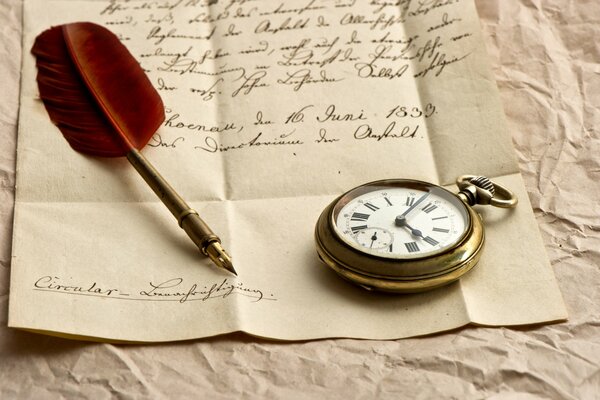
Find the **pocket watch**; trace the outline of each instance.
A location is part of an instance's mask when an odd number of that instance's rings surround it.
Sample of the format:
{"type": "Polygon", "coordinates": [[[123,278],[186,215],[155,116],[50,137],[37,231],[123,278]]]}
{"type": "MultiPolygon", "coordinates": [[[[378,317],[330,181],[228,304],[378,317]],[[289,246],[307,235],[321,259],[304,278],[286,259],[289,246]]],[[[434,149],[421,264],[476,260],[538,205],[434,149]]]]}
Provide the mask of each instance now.
{"type": "Polygon", "coordinates": [[[382,180],[369,183],[353,188],[336,199],[322,212],[316,224],[315,237],[318,255],[324,263],[342,277],[368,290],[402,293],[419,292],[436,288],[456,281],[474,267],[479,261],[484,244],[484,230],[481,217],[472,207],[476,205],[490,205],[503,208],[516,207],[517,198],[510,190],[482,176],[465,175],[456,179],[459,192],[455,194],[438,185],[416,180],[404,179],[382,180]]]}

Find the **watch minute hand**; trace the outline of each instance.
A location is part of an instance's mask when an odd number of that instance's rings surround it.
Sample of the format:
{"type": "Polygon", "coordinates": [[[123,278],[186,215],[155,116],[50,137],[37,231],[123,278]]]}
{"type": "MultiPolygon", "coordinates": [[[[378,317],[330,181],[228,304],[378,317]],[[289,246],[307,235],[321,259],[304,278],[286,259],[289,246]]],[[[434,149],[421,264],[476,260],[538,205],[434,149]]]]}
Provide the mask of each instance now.
{"type": "Polygon", "coordinates": [[[428,197],[430,193],[428,192],[427,192],[420,198],[410,207],[403,213],[399,216],[402,217],[404,217],[409,213],[415,208],[428,197]]]}

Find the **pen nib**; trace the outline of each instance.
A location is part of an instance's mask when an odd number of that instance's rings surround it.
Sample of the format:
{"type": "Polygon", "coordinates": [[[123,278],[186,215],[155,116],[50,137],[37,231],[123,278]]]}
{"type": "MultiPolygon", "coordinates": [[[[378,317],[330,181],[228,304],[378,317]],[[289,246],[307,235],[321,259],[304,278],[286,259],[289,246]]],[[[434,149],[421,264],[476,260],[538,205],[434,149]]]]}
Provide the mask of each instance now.
{"type": "Polygon", "coordinates": [[[215,265],[228,271],[237,276],[237,273],[234,268],[232,263],[231,258],[225,251],[221,245],[218,241],[214,241],[209,244],[206,248],[206,252],[209,257],[215,265]]]}

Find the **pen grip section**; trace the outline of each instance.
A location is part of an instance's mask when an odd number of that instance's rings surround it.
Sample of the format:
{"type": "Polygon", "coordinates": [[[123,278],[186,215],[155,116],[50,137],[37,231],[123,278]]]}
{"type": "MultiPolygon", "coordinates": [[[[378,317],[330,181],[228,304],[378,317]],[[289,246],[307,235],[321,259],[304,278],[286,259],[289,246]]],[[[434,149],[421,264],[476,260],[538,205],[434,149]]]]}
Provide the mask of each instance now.
{"type": "Polygon", "coordinates": [[[205,255],[208,255],[207,249],[212,242],[220,242],[220,240],[200,217],[196,211],[190,208],[188,204],[182,198],[139,151],[134,149],[127,154],[127,158],[129,161],[172,214],[177,219],[180,226],[205,255]]]}

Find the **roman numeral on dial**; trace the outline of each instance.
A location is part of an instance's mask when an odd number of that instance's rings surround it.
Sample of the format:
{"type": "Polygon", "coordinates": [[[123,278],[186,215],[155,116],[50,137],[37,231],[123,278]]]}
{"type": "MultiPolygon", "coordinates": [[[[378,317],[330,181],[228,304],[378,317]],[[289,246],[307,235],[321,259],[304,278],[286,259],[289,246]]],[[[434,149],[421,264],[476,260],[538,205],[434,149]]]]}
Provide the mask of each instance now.
{"type": "Polygon", "coordinates": [[[366,221],[369,217],[371,215],[367,214],[359,213],[354,213],[353,215],[352,213],[351,221],[366,221]]]}
{"type": "Polygon", "coordinates": [[[356,233],[364,229],[367,229],[367,225],[363,225],[359,226],[351,227],[352,232],[355,233],[356,233]]]}
{"type": "Polygon", "coordinates": [[[446,229],[434,227],[432,230],[432,231],[444,233],[449,233],[449,229],[446,229]]]}
{"type": "Polygon", "coordinates": [[[411,206],[413,205],[415,201],[415,197],[407,197],[406,202],[406,206],[411,206]]]}
{"type": "Polygon", "coordinates": [[[429,213],[434,210],[438,208],[437,206],[431,203],[428,203],[424,208],[423,206],[422,211],[429,213]]]}
{"type": "Polygon", "coordinates": [[[376,211],[380,208],[370,203],[366,203],[363,205],[373,211],[376,211]]]}
{"type": "Polygon", "coordinates": [[[411,253],[420,251],[419,250],[419,248],[416,242],[409,242],[405,244],[406,249],[411,253]]]}
{"type": "Polygon", "coordinates": [[[435,246],[440,243],[439,242],[432,238],[428,236],[428,237],[423,238],[423,240],[433,246],[435,246]]]}

